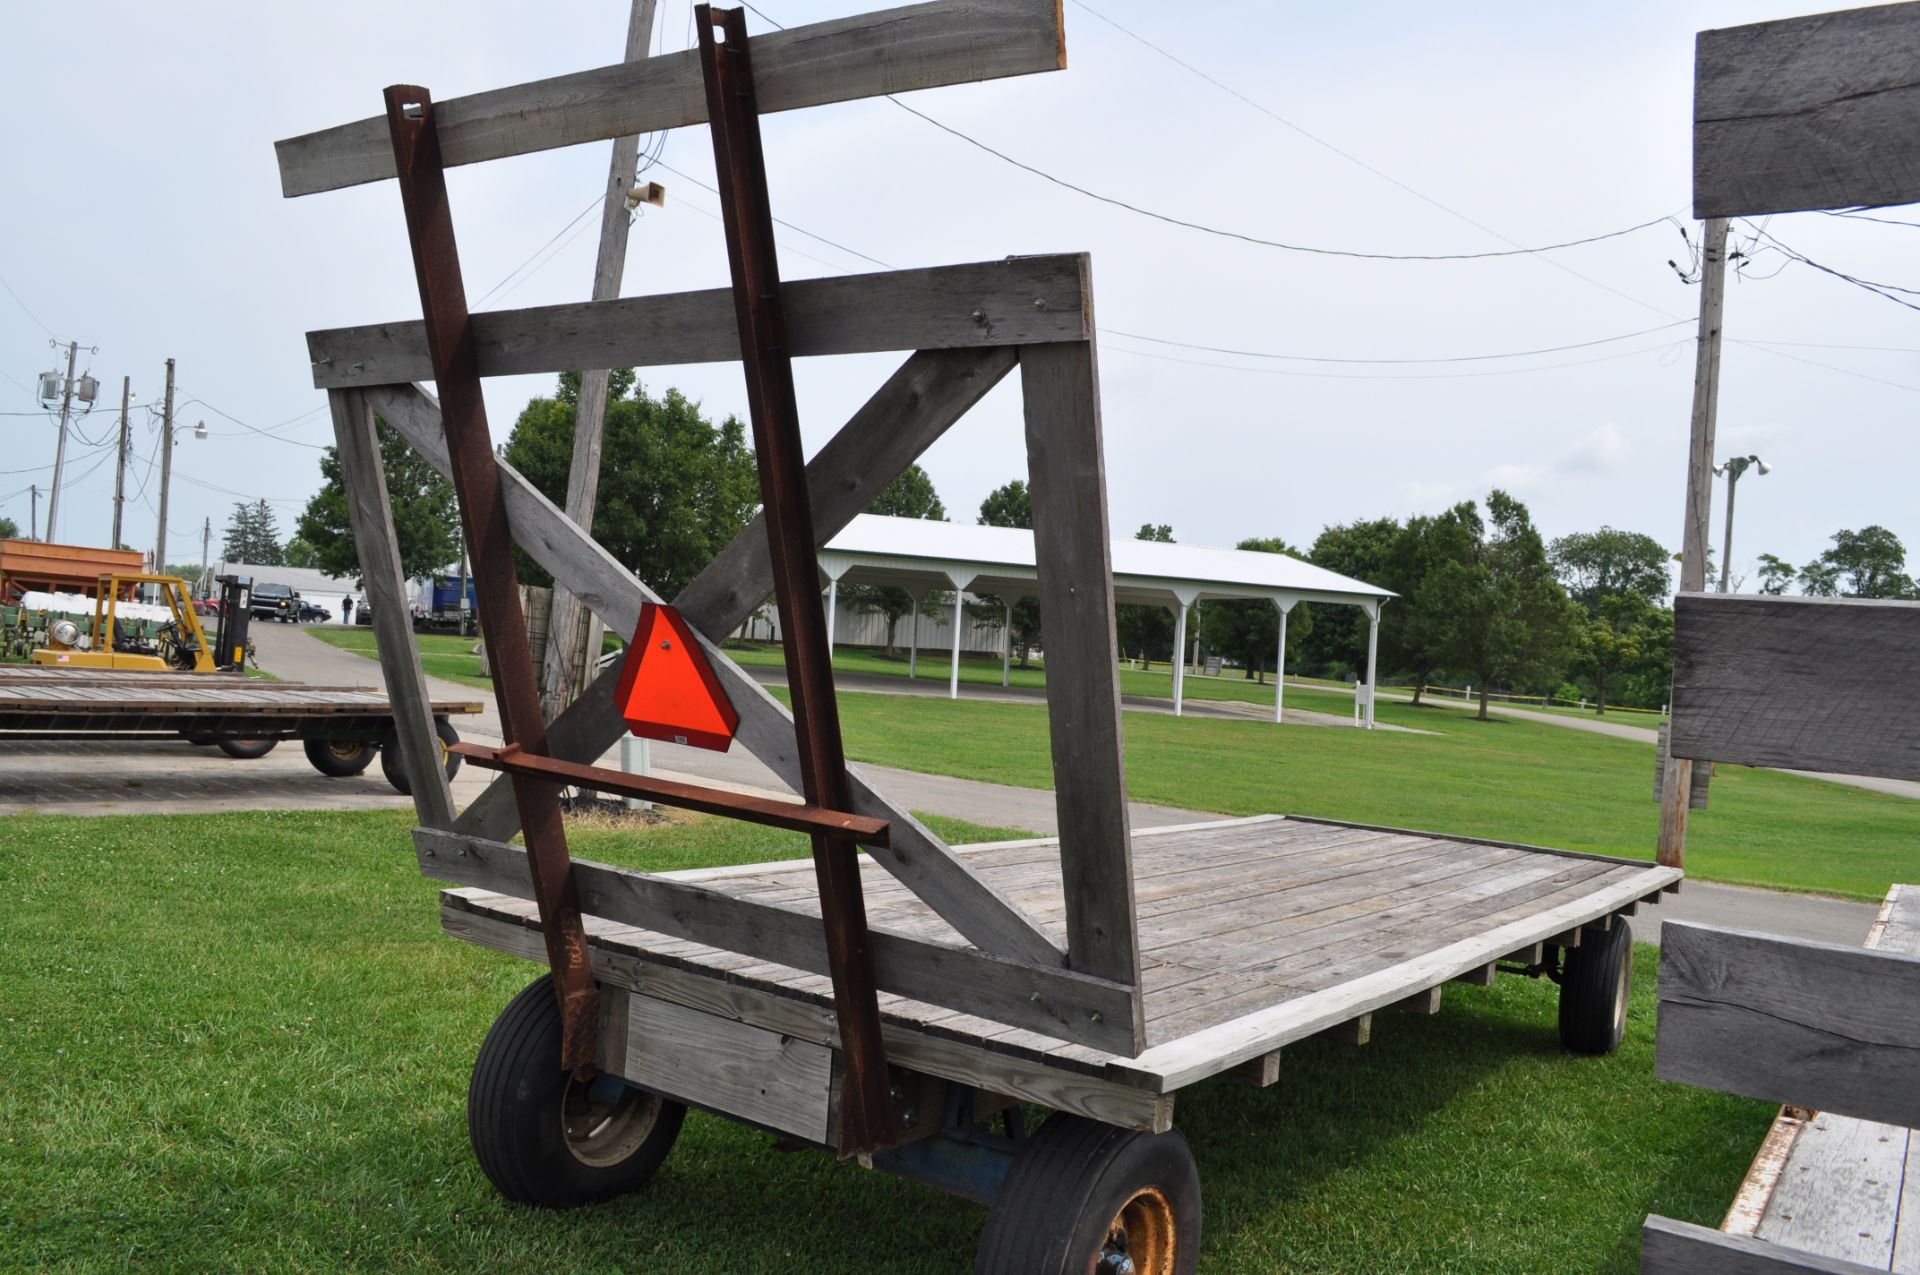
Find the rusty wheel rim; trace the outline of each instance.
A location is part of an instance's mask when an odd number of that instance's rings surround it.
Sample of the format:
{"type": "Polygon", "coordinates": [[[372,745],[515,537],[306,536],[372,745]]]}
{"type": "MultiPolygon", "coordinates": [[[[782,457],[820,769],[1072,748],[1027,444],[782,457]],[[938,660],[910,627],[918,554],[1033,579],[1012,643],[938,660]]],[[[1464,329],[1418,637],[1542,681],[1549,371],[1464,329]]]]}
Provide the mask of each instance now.
{"type": "Polygon", "coordinates": [[[1173,1275],[1178,1248],[1177,1227],[1171,1202],[1159,1188],[1149,1187],[1139,1191],[1122,1206],[1111,1222],[1095,1269],[1103,1275],[1173,1275]]]}
{"type": "Polygon", "coordinates": [[[356,741],[330,741],[326,746],[329,753],[334,757],[342,761],[356,761],[367,746],[362,742],[356,741]]]}
{"type": "Polygon", "coordinates": [[[659,1096],[601,1075],[586,1084],[570,1079],[562,1106],[562,1132],[567,1149],[580,1162],[595,1169],[619,1165],[633,1155],[653,1131],[663,1105],[659,1096]]]}

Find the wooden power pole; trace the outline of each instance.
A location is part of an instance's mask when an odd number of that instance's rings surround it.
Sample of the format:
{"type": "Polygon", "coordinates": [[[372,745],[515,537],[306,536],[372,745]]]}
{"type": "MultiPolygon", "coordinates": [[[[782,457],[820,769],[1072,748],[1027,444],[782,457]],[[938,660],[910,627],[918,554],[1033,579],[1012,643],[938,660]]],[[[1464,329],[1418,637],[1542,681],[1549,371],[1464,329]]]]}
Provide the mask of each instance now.
{"type": "MultiPolygon", "coordinates": [[[[585,531],[591,532],[599,478],[610,372],[605,369],[583,371],[576,408],[576,425],[564,512],[585,531]]],[[[614,141],[592,292],[594,301],[617,299],[624,271],[630,221],[627,197],[635,182],[640,138],[636,134],[614,141]]],[[[549,722],[563,709],[581,671],[576,662],[583,643],[586,614],[578,598],[555,581],[541,679],[541,710],[549,722]]],[[[645,60],[653,29],[655,0],[634,0],[624,56],[627,62],[645,60]]]]}
{"type": "Polygon", "coordinates": [[[130,402],[130,376],[123,376],[123,395],[117,446],[114,504],[110,547],[118,551],[122,544],[125,470],[128,450],[128,418],[130,402]]]}
{"type": "MultiPolygon", "coordinates": [[[[1696,370],[1686,484],[1680,586],[1682,592],[1704,591],[1706,584],[1706,563],[1712,491],[1712,458],[1714,452],[1720,370],[1728,219],[1719,216],[1706,220],[1701,272],[1700,312],[1696,356],[1696,370]]],[[[1668,757],[1665,765],[1657,861],[1663,866],[1683,867],[1689,805],[1693,784],[1693,761],[1668,757]]]]}
{"type": "Polygon", "coordinates": [[[170,357],[166,361],[166,372],[162,419],[161,471],[153,570],[155,574],[163,574],[166,569],[168,508],[171,460],[173,445],[173,411],[175,360],[170,357]]]}

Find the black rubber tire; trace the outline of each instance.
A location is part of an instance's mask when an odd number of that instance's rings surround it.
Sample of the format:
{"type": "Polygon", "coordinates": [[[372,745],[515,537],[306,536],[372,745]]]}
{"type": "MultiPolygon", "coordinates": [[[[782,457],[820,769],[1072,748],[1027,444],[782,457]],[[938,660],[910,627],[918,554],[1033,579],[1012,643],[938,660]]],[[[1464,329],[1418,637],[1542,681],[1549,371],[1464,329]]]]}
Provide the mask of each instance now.
{"type": "Polygon", "coordinates": [[[519,993],[494,1022],[477,1057],[469,1087],[468,1122],[473,1151],[483,1173],[502,1195],[515,1202],[548,1208],[567,1208],[605,1201],[639,1188],[653,1177],[676,1141],[687,1109],[680,1103],[628,1086],[620,1102],[640,1104],[627,1108],[629,1128],[604,1147],[604,1161],[590,1164],[567,1136],[565,1106],[585,1093],[560,1066],[561,1017],[549,976],[542,976],[519,993]]]}
{"type": "Polygon", "coordinates": [[[188,743],[198,746],[212,746],[216,744],[219,738],[216,733],[210,731],[196,730],[181,731],[182,736],[188,743]]]}
{"type": "Polygon", "coordinates": [[[216,746],[228,756],[238,759],[249,760],[264,757],[276,747],[279,741],[275,739],[255,739],[221,738],[215,741],[216,746]]]}
{"type": "Polygon", "coordinates": [[[304,742],[305,753],[311,764],[321,773],[330,777],[350,777],[359,775],[373,765],[379,746],[371,741],[309,739],[304,742]]]}
{"type": "Polygon", "coordinates": [[[1623,1039],[1631,987],[1632,947],[1631,927],[1624,918],[1616,917],[1610,930],[1584,927],[1580,946],[1565,949],[1559,1004],[1559,1031],[1563,1046],[1573,1053],[1598,1056],[1612,1053],[1623,1039]]]}
{"type": "Polygon", "coordinates": [[[1197,1168],[1185,1138],[1177,1131],[1146,1135],[1059,1112],[1048,1119],[1014,1163],[992,1207],[976,1255],[975,1274],[1079,1275],[1098,1268],[1112,1225],[1131,1201],[1156,1196],[1171,1226],[1157,1266],[1145,1252],[1135,1252],[1141,1275],[1192,1275],[1197,1266],[1201,1238],[1202,1206],[1197,1168]]]}
{"type": "MultiPolygon", "coordinates": [[[[395,737],[390,734],[381,743],[379,758],[383,775],[394,789],[402,795],[411,795],[411,787],[401,760],[401,751],[395,737]]],[[[458,733],[446,719],[440,717],[435,723],[436,733],[441,743],[448,745],[459,742],[458,733]]],[[[446,776],[450,783],[460,770],[461,757],[443,752],[446,776]]]]}

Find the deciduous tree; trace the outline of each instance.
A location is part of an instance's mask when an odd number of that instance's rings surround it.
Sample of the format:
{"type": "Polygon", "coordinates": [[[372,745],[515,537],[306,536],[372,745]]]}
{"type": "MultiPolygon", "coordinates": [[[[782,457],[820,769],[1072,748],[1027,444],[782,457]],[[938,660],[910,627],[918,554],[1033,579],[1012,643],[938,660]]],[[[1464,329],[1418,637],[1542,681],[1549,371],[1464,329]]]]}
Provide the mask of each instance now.
{"type": "MultiPolygon", "coordinates": [[[[409,579],[424,578],[447,567],[458,558],[460,530],[453,487],[395,431],[376,416],[376,428],[402,570],[409,579]]],[[[351,527],[341,467],[336,448],[328,447],[321,457],[322,486],[296,521],[296,536],[313,547],[315,566],[331,575],[354,579],[364,588],[364,578],[351,527]]]]}
{"type": "Polygon", "coordinates": [[[1905,549],[1898,537],[1885,527],[1875,524],[1856,531],[1844,529],[1834,533],[1832,546],[1800,571],[1805,592],[1816,595],[1873,598],[1905,598],[1917,596],[1915,582],[1904,572],[1905,549]]]}
{"type": "Polygon", "coordinates": [[[1604,526],[1597,531],[1567,535],[1554,540],[1549,548],[1549,559],[1571,598],[1593,611],[1602,598],[1633,592],[1656,604],[1664,600],[1670,590],[1670,553],[1650,536],[1604,526]]]}
{"type": "MultiPolygon", "coordinates": [[[[1207,648],[1240,665],[1249,679],[1264,682],[1264,672],[1274,667],[1279,627],[1279,611],[1269,599],[1230,601],[1216,599],[1208,601],[1200,611],[1200,636],[1207,648]]],[[[1288,638],[1289,659],[1310,637],[1313,619],[1298,606],[1289,617],[1288,638]]],[[[1277,537],[1243,539],[1235,547],[1240,550],[1282,554],[1299,558],[1304,556],[1277,537]]]]}

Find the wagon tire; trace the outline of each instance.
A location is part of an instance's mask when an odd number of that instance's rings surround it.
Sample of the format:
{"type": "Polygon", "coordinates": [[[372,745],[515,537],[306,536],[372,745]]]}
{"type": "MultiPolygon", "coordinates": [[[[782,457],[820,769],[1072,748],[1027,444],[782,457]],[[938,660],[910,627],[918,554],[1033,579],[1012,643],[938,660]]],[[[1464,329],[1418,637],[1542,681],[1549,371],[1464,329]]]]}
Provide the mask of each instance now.
{"type": "Polygon", "coordinates": [[[321,773],[330,777],[351,777],[363,773],[374,762],[378,748],[374,742],[363,740],[346,740],[308,739],[304,745],[306,755],[311,764],[321,773]]]}
{"type": "Polygon", "coordinates": [[[219,737],[215,732],[204,730],[186,730],[181,732],[182,736],[188,743],[198,746],[212,746],[218,743],[219,737]]]}
{"type": "Polygon", "coordinates": [[[1559,1004],[1559,1028],[1562,1045],[1571,1052],[1597,1056],[1612,1053],[1623,1040],[1631,989],[1632,947],[1631,927],[1624,918],[1615,918],[1612,927],[1604,932],[1591,927],[1583,929],[1581,946],[1565,949],[1559,1004]]]}
{"type": "Polygon", "coordinates": [[[561,1017],[550,976],[540,977],[518,994],[495,1021],[480,1049],[467,1095],[469,1132],[475,1157],[488,1180],[510,1201],[556,1210],[605,1201],[637,1189],[653,1177],[676,1141],[687,1109],[681,1104],[605,1075],[583,1085],[561,1067],[561,1017]]]}
{"type": "MultiPolygon", "coordinates": [[[[382,773],[392,787],[402,795],[411,795],[411,786],[402,759],[397,737],[390,731],[381,744],[379,755],[382,773]]],[[[446,746],[459,742],[459,735],[453,726],[443,717],[435,720],[435,731],[441,746],[440,750],[448,782],[452,781],[460,769],[461,758],[447,751],[446,746]]]]}
{"type": "Polygon", "coordinates": [[[245,760],[257,759],[265,756],[276,748],[279,741],[275,739],[256,739],[222,738],[215,741],[217,747],[229,757],[245,760]]]}
{"type": "Polygon", "coordinates": [[[1051,1116],[1014,1162],[991,1209],[976,1255],[976,1275],[1016,1271],[1043,1275],[1130,1270],[1139,1275],[1193,1275],[1200,1251],[1202,1211],[1198,1173],[1188,1143],[1177,1130],[1151,1135],[1061,1113],[1051,1116]]]}

